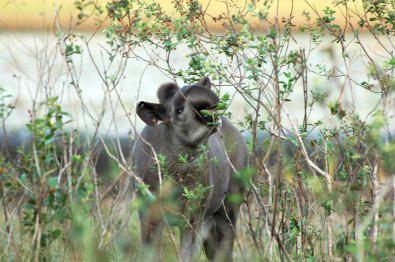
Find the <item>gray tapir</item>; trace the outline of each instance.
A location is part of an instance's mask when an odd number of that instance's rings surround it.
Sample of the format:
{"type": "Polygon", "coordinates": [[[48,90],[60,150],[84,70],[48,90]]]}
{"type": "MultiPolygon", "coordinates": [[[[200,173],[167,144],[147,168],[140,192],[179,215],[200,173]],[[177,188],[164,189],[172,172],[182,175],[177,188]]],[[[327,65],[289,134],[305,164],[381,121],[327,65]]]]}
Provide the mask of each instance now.
{"type": "MultiPolygon", "coordinates": [[[[239,178],[239,172],[247,167],[248,157],[246,144],[240,133],[229,121],[226,117],[221,116],[219,125],[212,125],[213,117],[208,114],[203,114],[202,110],[214,110],[220,99],[211,89],[211,84],[209,78],[204,78],[197,83],[180,88],[174,83],[167,83],[160,86],[157,92],[159,103],[138,102],[136,109],[138,116],[147,124],[137,139],[132,152],[133,165],[136,175],[140,177],[160,199],[160,185],[166,176],[175,181],[175,185],[182,186],[176,198],[181,206],[175,213],[179,212],[187,220],[187,225],[180,226],[181,244],[181,257],[183,261],[190,260],[198,245],[203,244],[206,255],[210,260],[231,260],[237,219],[245,188],[239,178]],[[182,187],[191,185],[194,181],[198,181],[208,190],[200,206],[202,212],[194,212],[185,217],[185,191],[182,187]],[[198,235],[199,230],[197,225],[201,225],[206,233],[198,235]],[[166,169],[162,170],[158,162],[165,163],[166,169]],[[206,161],[201,161],[201,154],[206,155],[206,161]]],[[[151,203],[140,212],[142,242],[150,246],[154,240],[160,238],[164,223],[170,223],[164,219],[167,211],[151,203]]]]}

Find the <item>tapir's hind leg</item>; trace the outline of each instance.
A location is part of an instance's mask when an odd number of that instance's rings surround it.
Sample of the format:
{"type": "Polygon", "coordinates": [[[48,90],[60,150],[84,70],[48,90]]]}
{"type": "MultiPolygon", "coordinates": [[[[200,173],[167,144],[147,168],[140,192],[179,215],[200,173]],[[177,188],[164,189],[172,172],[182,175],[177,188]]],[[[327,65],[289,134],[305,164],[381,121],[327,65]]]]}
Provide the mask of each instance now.
{"type": "Polygon", "coordinates": [[[232,254],[235,237],[236,224],[237,220],[238,207],[234,209],[226,212],[224,208],[222,208],[217,212],[213,215],[212,220],[211,226],[209,230],[208,234],[204,242],[204,247],[207,258],[211,261],[232,261],[232,254]]]}

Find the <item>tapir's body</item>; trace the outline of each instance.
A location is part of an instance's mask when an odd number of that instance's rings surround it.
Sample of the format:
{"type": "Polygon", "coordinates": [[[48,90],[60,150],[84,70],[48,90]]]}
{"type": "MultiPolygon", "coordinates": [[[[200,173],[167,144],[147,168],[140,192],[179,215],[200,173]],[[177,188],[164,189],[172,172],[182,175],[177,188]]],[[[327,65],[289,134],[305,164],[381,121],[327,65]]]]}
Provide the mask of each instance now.
{"type": "MultiPolygon", "coordinates": [[[[195,213],[183,216],[189,222],[181,230],[181,255],[183,259],[188,260],[199,244],[196,235],[198,229],[196,225],[206,229],[203,241],[206,254],[209,259],[231,259],[234,239],[236,222],[241,201],[235,201],[229,198],[235,196],[243,197],[244,188],[236,174],[247,166],[247,150],[246,145],[239,131],[225,117],[221,117],[221,125],[217,127],[208,127],[194,115],[198,104],[205,100],[205,96],[210,100],[211,93],[196,100],[197,95],[190,92],[184,88],[179,91],[186,102],[177,102],[177,97],[173,92],[171,100],[166,100],[158,93],[159,98],[166,107],[166,117],[154,110],[151,103],[140,106],[140,117],[149,124],[144,128],[133,149],[133,162],[135,173],[148,185],[150,190],[158,195],[161,183],[166,175],[172,178],[181,189],[177,198],[181,202],[185,202],[182,197],[182,187],[188,188],[193,184],[199,183],[208,190],[202,202],[201,212],[196,211],[195,213]],[[172,117],[173,113],[182,103],[182,113],[172,117]],[[165,171],[158,167],[159,158],[166,164],[165,171]],[[159,114],[162,118],[152,120],[152,111],[155,118],[159,114]],[[189,113],[186,104],[192,109],[189,113]],[[205,155],[205,159],[203,161],[201,155],[205,155]]],[[[159,209],[145,211],[140,213],[142,238],[145,243],[150,244],[155,238],[160,237],[164,222],[159,209]]],[[[206,88],[199,91],[201,87],[195,87],[194,92],[200,92],[198,96],[207,92],[206,88]]],[[[176,212],[186,212],[184,203],[180,203],[180,208],[176,212]]],[[[217,100],[211,98],[211,104],[216,104],[217,100]]]]}

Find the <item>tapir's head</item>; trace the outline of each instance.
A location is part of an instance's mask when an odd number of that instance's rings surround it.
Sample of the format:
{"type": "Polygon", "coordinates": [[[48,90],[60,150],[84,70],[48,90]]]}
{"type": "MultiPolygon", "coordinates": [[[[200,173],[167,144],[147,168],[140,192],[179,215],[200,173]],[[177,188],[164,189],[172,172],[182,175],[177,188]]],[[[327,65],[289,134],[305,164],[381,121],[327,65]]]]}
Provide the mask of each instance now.
{"type": "Polygon", "coordinates": [[[202,110],[212,110],[219,102],[219,98],[211,89],[211,84],[209,78],[203,78],[198,83],[180,88],[174,83],[167,83],[160,86],[157,93],[160,104],[144,102],[138,102],[136,111],[140,118],[147,124],[153,126],[162,124],[166,125],[169,129],[181,143],[187,146],[195,146],[200,143],[216,130],[214,126],[209,124],[214,120],[209,115],[202,113],[202,110]]]}

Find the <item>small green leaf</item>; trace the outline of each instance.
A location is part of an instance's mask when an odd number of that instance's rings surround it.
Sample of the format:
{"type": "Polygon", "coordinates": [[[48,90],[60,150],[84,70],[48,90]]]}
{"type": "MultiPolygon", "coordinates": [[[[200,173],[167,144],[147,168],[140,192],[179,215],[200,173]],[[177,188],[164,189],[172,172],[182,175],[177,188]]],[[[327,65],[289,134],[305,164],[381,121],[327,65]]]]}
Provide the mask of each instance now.
{"type": "Polygon", "coordinates": [[[57,179],[58,181],[57,177],[50,177],[48,180],[48,185],[52,188],[56,188],[57,184],[57,179]]]}

